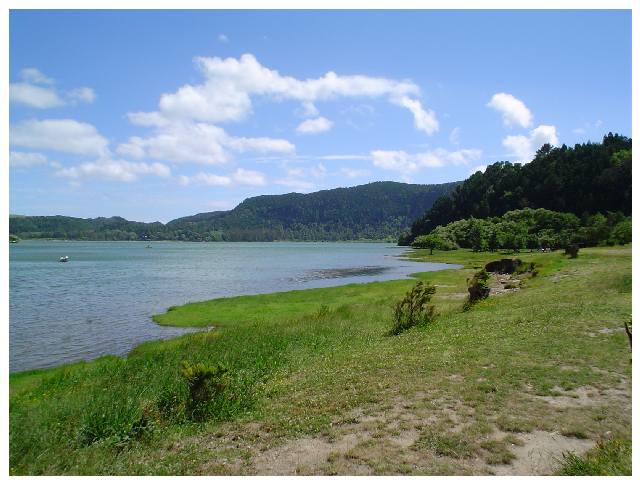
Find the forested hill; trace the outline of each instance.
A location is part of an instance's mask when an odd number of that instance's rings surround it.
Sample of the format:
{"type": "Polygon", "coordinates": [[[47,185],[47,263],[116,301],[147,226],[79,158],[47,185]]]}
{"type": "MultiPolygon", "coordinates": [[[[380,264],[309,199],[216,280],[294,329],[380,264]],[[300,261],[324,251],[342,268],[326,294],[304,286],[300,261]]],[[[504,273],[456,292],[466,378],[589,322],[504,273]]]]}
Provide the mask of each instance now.
{"type": "Polygon", "coordinates": [[[213,241],[331,240],[394,239],[407,230],[412,222],[431,206],[436,199],[451,192],[459,182],[435,185],[421,185],[392,182],[376,182],[355,187],[326,190],[308,194],[265,195],[247,199],[232,210],[204,213],[174,220],[166,224],[131,222],[119,217],[87,219],[59,216],[10,216],[10,233],[21,238],[51,238],[85,240],[168,240],[213,241]]]}
{"type": "Polygon", "coordinates": [[[488,166],[484,173],[477,172],[461,184],[449,195],[440,198],[418,219],[412,224],[411,231],[400,239],[400,245],[410,244],[417,236],[430,233],[435,228],[455,221],[472,217],[481,218],[500,216],[509,211],[526,208],[543,208],[560,212],[569,212],[581,217],[598,213],[620,212],[628,216],[631,212],[631,185],[632,141],[626,137],[609,133],[603,139],[602,143],[577,144],[572,148],[564,145],[556,148],[546,145],[539,149],[534,159],[526,165],[501,162],[488,166]]]}

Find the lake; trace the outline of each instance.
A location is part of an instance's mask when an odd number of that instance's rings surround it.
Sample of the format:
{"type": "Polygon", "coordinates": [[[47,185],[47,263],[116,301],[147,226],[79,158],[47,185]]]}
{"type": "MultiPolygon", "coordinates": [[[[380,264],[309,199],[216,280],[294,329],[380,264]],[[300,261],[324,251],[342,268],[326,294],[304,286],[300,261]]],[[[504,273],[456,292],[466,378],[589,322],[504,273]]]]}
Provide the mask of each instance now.
{"type": "Polygon", "coordinates": [[[146,242],[96,242],[27,240],[10,246],[10,372],[55,366],[64,363],[93,359],[106,354],[124,355],[135,346],[147,340],[162,339],[184,334],[188,329],[157,326],[151,319],[152,314],[163,312],[170,306],[221,297],[313,288],[405,278],[411,273],[438,270],[455,266],[437,263],[418,263],[398,258],[406,249],[389,244],[371,243],[208,243],[152,242],[149,249],[146,242]],[[58,258],[69,255],[69,262],[61,263],[58,258]]]}

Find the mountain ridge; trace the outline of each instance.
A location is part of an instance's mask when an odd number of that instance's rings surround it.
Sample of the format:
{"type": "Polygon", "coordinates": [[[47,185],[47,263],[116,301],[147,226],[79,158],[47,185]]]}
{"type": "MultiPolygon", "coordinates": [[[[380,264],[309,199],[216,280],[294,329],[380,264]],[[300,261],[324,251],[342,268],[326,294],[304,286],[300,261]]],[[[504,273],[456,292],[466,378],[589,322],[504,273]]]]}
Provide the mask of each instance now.
{"type": "Polygon", "coordinates": [[[247,198],[231,210],[204,212],[174,219],[166,223],[130,221],[119,216],[87,218],[61,216],[32,216],[10,215],[10,233],[23,238],[57,238],[77,240],[168,240],[213,241],[330,240],[394,240],[438,198],[451,192],[460,182],[437,184],[411,184],[387,181],[380,181],[351,187],[341,187],[304,194],[294,192],[280,195],[263,195],[247,198]]]}

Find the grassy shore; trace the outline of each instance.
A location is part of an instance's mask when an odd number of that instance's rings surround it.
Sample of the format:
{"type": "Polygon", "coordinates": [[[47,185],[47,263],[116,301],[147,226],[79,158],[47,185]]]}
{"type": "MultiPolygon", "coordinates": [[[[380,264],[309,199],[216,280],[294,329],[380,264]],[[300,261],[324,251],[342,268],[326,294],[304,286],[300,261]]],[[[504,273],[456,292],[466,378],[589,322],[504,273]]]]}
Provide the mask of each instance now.
{"type": "Polygon", "coordinates": [[[577,473],[589,468],[589,473],[631,473],[631,370],[629,346],[622,326],[631,313],[631,248],[582,249],[578,258],[570,260],[559,253],[522,253],[519,258],[539,264],[539,276],[526,280],[520,290],[491,297],[466,312],[461,311],[468,277],[498,255],[489,253],[413,251],[411,258],[463,264],[463,269],[416,274],[416,278],[437,285],[434,301],[439,315],[434,323],[394,336],[385,336],[392,323],[392,306],[416,281],[404,280],[221,299],[177,307],[154,318],[159,324],[210,327],[214,329],[141,345],[124,358],[107,357],[91,362],[10,375],[10,466],[12,474],[234,474],[255,473],[352,474],[434,474],[577,473]],[[182,362],[227,366],[226,389],[211,401],[206,421],[193,421],[186,411],[187,385],[181,371],[182,362]],[[532,448],[548,451],[539,461],[531,462],[532,448]]]}

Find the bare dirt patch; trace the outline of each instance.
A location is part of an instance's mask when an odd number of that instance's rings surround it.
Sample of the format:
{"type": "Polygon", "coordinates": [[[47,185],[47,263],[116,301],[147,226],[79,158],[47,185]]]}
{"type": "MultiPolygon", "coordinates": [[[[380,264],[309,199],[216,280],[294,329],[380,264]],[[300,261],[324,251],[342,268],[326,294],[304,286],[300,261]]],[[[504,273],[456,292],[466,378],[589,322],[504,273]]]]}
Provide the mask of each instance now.
{"type": "Polygon", "coordinates": [[[493,472],[497,475],[549,475],[553,473],[565,453],[572,452],[581,455],[596,444],[592,440],[568,437],[555,433],[543,431],[534,431],[528,434],[522,434],[517,437],[524,442],[522,446],[513,446],[510,450],[516,457],[509,465],[492,466],[493,472]]]}

